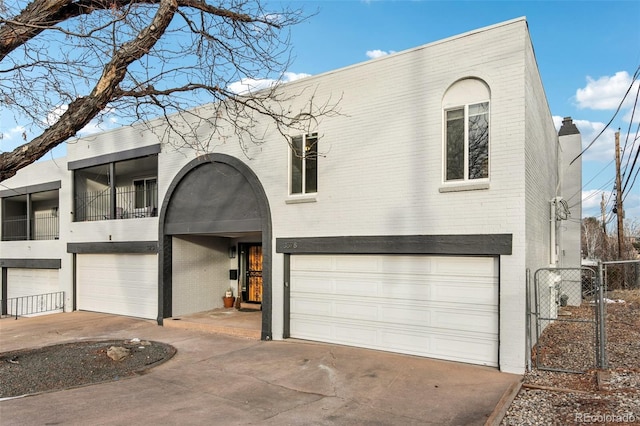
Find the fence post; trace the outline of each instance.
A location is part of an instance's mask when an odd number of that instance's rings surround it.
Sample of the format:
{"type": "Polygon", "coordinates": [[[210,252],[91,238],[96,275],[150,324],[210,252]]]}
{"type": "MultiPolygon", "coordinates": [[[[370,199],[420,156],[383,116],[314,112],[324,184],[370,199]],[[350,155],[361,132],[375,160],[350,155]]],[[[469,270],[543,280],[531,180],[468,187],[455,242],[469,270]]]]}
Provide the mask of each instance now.
{"type": "Polygon", "coordinates": [[[526,291],[525,301],[526,305],[525,322],[525,334],[526,332],[525,341],[526,367],[526,371],[528,372],[532,371],[532,359],[531,355],[532,349],[532,337],[531,335],[532,331],[531,322],[532,318],[531,299],[530,291],[531,283],[531,272],[528,267],[526,270],[526,279],[525,283],[526,291]]]}
{"type": "Polygon", "coordinates": [[[606,321],[604,293],[605,284],[603,268],[604,269],[603,263],[599,260],[598,265],[598,283],[596,297],[596,321],[598,329],[597,332],[597,354],[598,358],[597,363],[598,368],[603,369],[607,368],[606,345],[606,321]]]}

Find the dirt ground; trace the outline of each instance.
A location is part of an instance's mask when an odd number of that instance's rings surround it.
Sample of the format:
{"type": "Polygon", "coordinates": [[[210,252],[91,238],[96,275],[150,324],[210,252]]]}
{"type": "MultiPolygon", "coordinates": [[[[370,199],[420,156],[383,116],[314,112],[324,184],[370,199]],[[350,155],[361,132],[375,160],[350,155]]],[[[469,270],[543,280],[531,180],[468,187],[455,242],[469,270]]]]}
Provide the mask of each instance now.
{"type": "Polygon", "coordinates": [[[595,332],[593,322],[579,322],[593,319],[594,309],[587,302],[578,307],[562,307],[564,321],[556,321],[545,329],[532,353],[533,370],[525,374],[522,388],[503,419],[502,425],[552,424],[557,425],[588,423],[601,425],[628,424],[640,424],[640,290],[618,290],[607,295],[609,302],[606,306],[606,351],[608,367],[602,371],[596,368],[595,332]],[[573,372],[548,371],[536,367],[536,362],[542,368],[568,370],[573,372]]]}
{"type": "Polygon", "coordinates": [[[0,353],[0,399],[76,387],[103,382],[118,380],[138,374],[143,374],[147,370],[168,360],[176,353],[176,349],[170,345],[157,342],[135,340],[82,341],[45,347],[37,349],[0,353]],[[124,349],[125,357],[119,360],[111,359],[117,357],[110,348],[124,349]]]}

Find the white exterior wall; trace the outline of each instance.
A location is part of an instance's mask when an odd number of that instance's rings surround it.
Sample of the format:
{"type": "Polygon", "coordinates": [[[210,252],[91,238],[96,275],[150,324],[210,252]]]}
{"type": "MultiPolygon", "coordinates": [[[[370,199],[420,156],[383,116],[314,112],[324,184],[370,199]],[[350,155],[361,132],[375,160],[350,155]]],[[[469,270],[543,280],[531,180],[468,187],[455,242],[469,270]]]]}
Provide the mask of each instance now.
{"type": "MultiPolygon", "coordinates": [[[[524,209],[523,150],[521,144],[524,137],[523,101],[525,21],[519,21],[476,34],[475,38],[465,37],[452,39],[289,84],[286,89],[294,94],[306,87],[313,89],[318,102],[342,97],[339,104],[341,116],[322,119],[317,129],[320,135],[319,150],[326,155],[319,159],[319,191],[315,202],[288,204],[288,146],[273,130],[264,145],[251,148],[247,159],[233,140],[216,147],[215,151],[235,156],[242,160],[257,174],[269,199],[273,222],[274,237],[389,234],[468,233],[517,233],[524,222],[515,213],[524,209]],[[491,181],[489,190],[439,193],[442,183],[442,95],[451,84],[467,75],[484,79],[491,88],[491,181]],[[473,56],[482,47],[483,53],[473,56]]],[[[163,150],[159,158],[160,182],[159,197],[163,198],[172,177],[196,155],[163,150]]]]}
{"type": "MultiPolygon", "coordinates": [[[[559,182],[558,173],[558,140],[538,70],[534,52],[531,44],[528,40],[525,47],[527,67],[525,91],[526,103],[525,117],[526,123],[525,138],[526,174],[525,172],[526,192],[525,208],[526,234],[519,236],[524,238],[526,260],[524,264],[519,266],[519,274],[524,277],[526,270],[529,270],[532,283],[536,269],[550,267],[551,257],[551,226],[550,202],[557,194],[559,182]]],[[[525,333],[526,291],[524,291],[524,280],[521,278],[522,285],[513,296],[513,304],[507,308],[520,315],[512,328],[501,329],[503,339],[509,339],[521,347],[525,346],[525,333]]],[[[510,365],[521,366],[529,355],[524,353],[508,360],[510,365]]]]}
{"type": "Polygon", "coordinates": [[[578,161],[570,164],[580,153],[582,149],[582,136],[579,133],[560,136],[559,141],[562,152],[561,163],[561,170],[563,170],[561,195],[567,202],[569,206],[571,215],[569,220],[561,222],[561,233],[560,261],[562,267],[566,267],[577,268],[581,267],[581,228],[582,198],[582,162],[578,161]]]}
{"type": "MultiPolygon", "coordinates": [[[[65,291],[65,311],[71,311],[73,298],[72,271],[72,255],[67,253],[66,244],[70,231],[70,220],[72,189],[70,174],[67,169],[67,162],[65,158],[38,162],[19,170],[15,176],[2,182],[2,190],[41,184],[57,181],[61,181],[61,186],[59,190],[59,240],[0,241],[0,258],[7,259],[42,259],[61,258],[61,268],[58,273],[59,287],[53,291],[65,291]]],[[[16,283],[8,282],[11,291],[16,290],[11,288],[16,283]]],[[[1,214],[0,210],[0,220],[2,220],[1,214]]]]}
{"type": "MultiPolygon", "coordinates": [[[[174,317],[223,307],[222,297],[230,286],[229,278],[229,271],[237,263],[234,258],[233,266],[228,254],[228,240],[219,238],[202,236],[173,237],[172,256],[173,269],[172,288],[172,313],[174,317]]],[[[232,291],[236,296],[236,288],[232,291]]]]}
{"type": "MultiPolygon", "coordinates": [[[[212,151],[237,157],[255,172],[264,188],[271,208],[273,248],[276,238],[357,235],[468,234],[513,234],[513,254],[500,258],[500,362],[502,370],[517,373],[524,371],[525,307],[525,269],[546,266],[548,257],[548,201],[555,193],[555,142],[555,132],[538,73],[525,19],[517,19],[410,50],[288,84],[284,89],[289,93],[314,95],[316,104],[338,102],[339,116],[321,117],[315,130],[319,135],[319,165],[318,196],[309,202],[293,203],[288,195],[289,147],[273,127],[264,126],[266,143],[243,151],[233,138],[221,139],[212,151]],[[490,180],[488,189],[443,192],[443,95],[452,84],[465,77],[481,78],[490,88],[490,180]]],[[[154,241],[158,239],[158,217],[115,221],[104,221],[61,224],[60,252],[66,252],[65,242],[154,241]]],[[[121,129],[82,139],[68,147],[68,160],[73,161],[158,143],[156,135],[143,127],[121,129]]],[[[177,173],[202,152],[175,149],[164,140],[162,150],[158,157],[158,200],[161,207],[167,190],[177,173]]],[[[283,254],[272,253],[273,339],[281,339],[283,327],[283,254]]],[[[67,181],[61,191],[61,213],[65,202],[71,212],[70,174],[66,171],[67,181]]],[[[296,96],[291,110],[306,109],[305,96],[296,96]]],[[[70,264],[63,262],[68,271],[64,274],[71,283],[70,264]]],[[[203,138],[210,136],[202,129],[203,138]]]]}

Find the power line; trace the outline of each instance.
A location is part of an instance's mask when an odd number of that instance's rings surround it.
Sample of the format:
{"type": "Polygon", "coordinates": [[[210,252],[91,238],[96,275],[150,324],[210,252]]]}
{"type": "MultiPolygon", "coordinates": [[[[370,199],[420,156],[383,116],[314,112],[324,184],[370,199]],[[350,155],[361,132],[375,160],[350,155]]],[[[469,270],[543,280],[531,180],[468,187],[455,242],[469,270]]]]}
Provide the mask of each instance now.
{"type": "Polygon", "coordinates": [[[579,154],[571,161],[569,165],[571,165],[587,151],[597,140],[611,124],[619,112],[625,100],[632,88],[640,73],[640,65],[635,72],[632,79],[631,83],[624,96],[620,102],[614,114],[610,120],[594,139],[589,143],[587,147],[582,150],[580,154],[579,154]]]}
{"type": "MultiPolygon", "coordinates": [[[[633,162],[626,179],[623,188],[623,192],[625,192],[630,179],[633,174],[633,171],[636,165],[638,158],[639,158],[640,148],[636,150],[636,154],[634,158],[633,162]]],[[[635,144],[638,140],[638,136],[637,136],[640,130],[640,123],[638,124],[638,128],[636,131],[636,136],[633,143],[632,148],[631,154],[633,153],[633,149],[635,146],[635,144]]],[[[629,189],[629,190],[633,187],[633,183],[629,189]]],[[[634,177],[634,181],[635,183],[635,179],[634,177]]],[[[626,169],[625,172],[626,174],[626,169]]],[[[637,172],[636,175],[637,177],[637,172]]]]}

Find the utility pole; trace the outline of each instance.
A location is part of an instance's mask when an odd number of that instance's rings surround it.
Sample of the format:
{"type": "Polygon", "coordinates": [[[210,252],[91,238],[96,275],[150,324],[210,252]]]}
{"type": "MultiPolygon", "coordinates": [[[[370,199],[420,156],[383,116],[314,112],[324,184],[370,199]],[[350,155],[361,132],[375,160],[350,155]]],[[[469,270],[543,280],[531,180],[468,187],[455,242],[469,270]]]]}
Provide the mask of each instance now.
{"type": "Polygon", "coordinates": [[[618,260],[622,260],[623,240],[623,222],[624,214],[622,202],[623,195],[622,193],[620,169],[620,143],[619,139],[620,133],[619,131],[615,133],[615,153],[616,175],[616,205],[618,242],[618,260]]]}
{"type": "Polygon", "coordinates": [[[603,233],[603,245],[602,256],[605,256],[607,252],[608,246],[608,240],[606,222],[606,210],[605,195],[603,191],[600,205],[601,209],[601,213],[603,233]]]}

